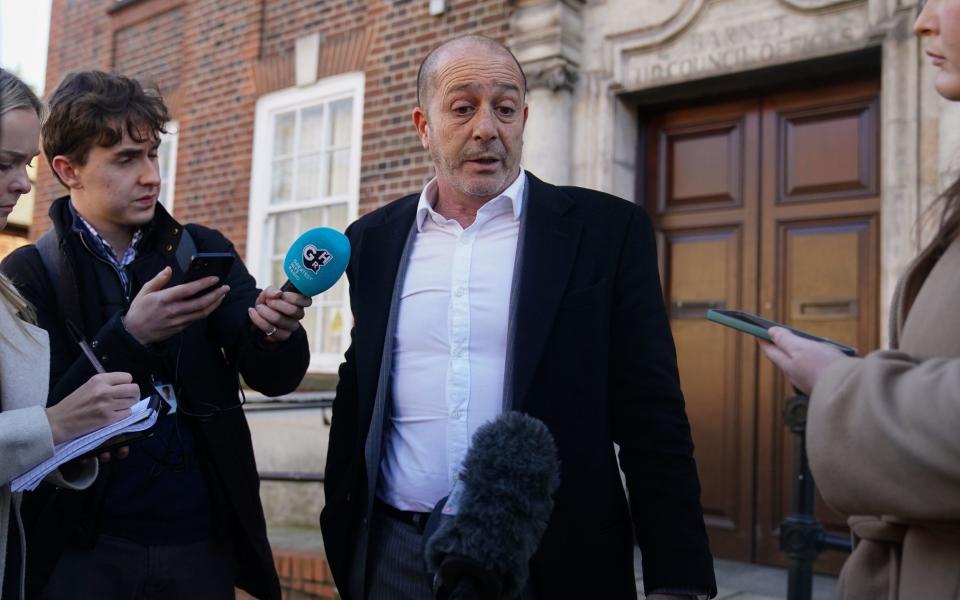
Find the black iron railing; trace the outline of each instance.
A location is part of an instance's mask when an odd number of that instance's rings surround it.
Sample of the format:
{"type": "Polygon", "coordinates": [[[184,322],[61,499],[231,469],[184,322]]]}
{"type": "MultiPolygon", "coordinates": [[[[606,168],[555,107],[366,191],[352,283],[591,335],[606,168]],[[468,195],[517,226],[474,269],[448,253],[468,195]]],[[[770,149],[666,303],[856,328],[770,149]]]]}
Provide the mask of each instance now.
{"type": "Polygon", "coordinates": [[[794,435],[794,486],[791,504],[791,512],[780,525],[780,549],[787,555],[789,564],[787,600],[811,600],[813,588],[813,566],[819,554],[826,550],[850,552],[852,547],[848,537],[826,531],[815,515],[815,495],[816,489],[807,459],[805,440],[807,413],[809,398],[804,395],[798,395],[787,400],[784,412],[785,423],[794,435]]]}

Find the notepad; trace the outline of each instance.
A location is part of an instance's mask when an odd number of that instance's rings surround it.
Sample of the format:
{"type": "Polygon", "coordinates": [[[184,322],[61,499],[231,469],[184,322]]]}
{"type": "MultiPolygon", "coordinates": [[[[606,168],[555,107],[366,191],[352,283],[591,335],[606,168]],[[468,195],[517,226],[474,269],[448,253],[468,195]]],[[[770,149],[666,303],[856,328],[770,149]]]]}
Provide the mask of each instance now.
{"type": "Polygon", "coordinates": [[[143,431],[153,426],[157,422],[159,404],[154,396],[138,402],[131,407],[131,414],[123,419],[84,435],[62,443],[56,446],[53,456],[14,479],[11,483],[12,492],[32,491],[36,489],[44,478],[63,464],[89,453],[118,435],[143,431]]]}

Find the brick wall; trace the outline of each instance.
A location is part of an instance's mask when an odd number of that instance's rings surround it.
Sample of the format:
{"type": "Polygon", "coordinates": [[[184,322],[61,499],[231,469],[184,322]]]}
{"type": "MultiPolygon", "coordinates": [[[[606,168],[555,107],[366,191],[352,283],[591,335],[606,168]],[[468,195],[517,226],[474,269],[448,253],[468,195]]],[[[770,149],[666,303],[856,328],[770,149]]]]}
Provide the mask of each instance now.
{"type": "MultiPolygon", "coordinates": [[[[283,600],[339,600],[340,596],[335,589],[329,567],[324,557],[309,553],[299,552],[287,552],[274,550],[274,560],[280,580],[283,600]]],[[[238,590],[236,594],[236,600],[253,600],[250,595],[238,590]]]]}
{"type": "MultiPolygon", "coordinates": [[[[427,0],[187,0],[136,0],[118,3],[113,0],[53,0],[53,6],[46,89],[51,92],[63,75],[72,70],[91,68],[115,70],[159,84],[180,127],[174,208],[177,219],[213,224],[231,238],[242,253],[245,249],[254,117],[258,89],[254,81],[254,65],[272,61],[289,72],[296,38],[317,31],[328,40],[349,29],[366,28],[373,36],[363,64],[366,80],[359,208],[363,213],[420,188],[432,175],[432,167],[416,136],[409,115],[415,103],[415,78],[419,62],[429,49],[444,40],[465,33],[481,33],[506,40],[511,9],[508,0],[453,0],[444,16],[430,17],[427,0]]],[[[46,212],[52,199],[66,192],[42,166],[33,238],[47,228],[46,212]]]]}

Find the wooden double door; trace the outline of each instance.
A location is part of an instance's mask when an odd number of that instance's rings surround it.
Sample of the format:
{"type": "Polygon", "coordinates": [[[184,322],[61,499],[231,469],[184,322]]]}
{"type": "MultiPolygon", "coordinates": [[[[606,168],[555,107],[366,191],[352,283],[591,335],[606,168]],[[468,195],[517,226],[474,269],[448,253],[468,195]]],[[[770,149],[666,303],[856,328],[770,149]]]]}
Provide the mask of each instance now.
{"type": "MultiPolygon", "coordinates": [[[[879,82],[871,81],[836,85],[650,114],[641,140],[646,172],[640,187],[657,228],[665,295],[677,348],[681,379],[694,437],[706,519],[715,557],[783,565],[777,537],[779,524],[790,509],[795,441],[783,423],[783,408],[792,388],[760,353],[754,338],[704,320],[707,308],[722,307],[750,312],[857,347],[864,354],[879,343],[879,82]]],[[[844,519],[818,499],[818,518],[834,531],[846,531],[844,519]]],[[[817,565],[821,572],[836,572],[845,556],[827,552],[817,565]]]]}

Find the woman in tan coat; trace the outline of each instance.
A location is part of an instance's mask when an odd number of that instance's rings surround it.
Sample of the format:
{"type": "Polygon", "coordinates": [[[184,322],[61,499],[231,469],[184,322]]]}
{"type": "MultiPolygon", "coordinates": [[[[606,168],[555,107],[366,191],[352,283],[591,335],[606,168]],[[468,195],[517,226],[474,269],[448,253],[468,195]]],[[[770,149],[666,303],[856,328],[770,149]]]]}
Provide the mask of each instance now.
{"type": "MultiPolygon", "coordinates": [[[[810,395],[807,442],[812,472],[826,502],[849,517],[856,547],[841,572],[838,596],[845,600],[960,600],[960,179],[944,193],[942,219],[936,238],[913,262],[897,286],[891,309],[891,350],[874,352],[863,358],[848,358],[826,345],[805,340],[777,327],[769,330],[775,345],[763,344],[764,353],[781,368],[797,388],[810,395]]],[[[926,51],[939,71],[935,80],[938,92],[947,99],[960,101],[960,0],[928,0],[915,24],[915,32],[927,40],[926,51]]]]}
{"type": "MultiPolygon", "coordinates": [[[[22,528],[19,517],[19,494],[11,493],[9,484],[15,477],[52,456],[55,444],[71,439],[124,417],[140,392],[128,373],[108,373],[95,376],[55,406],[46,408],[50,358],[47,333],[33,324],[33,309],[22,298],[11,283],[0,275],[0,596],[15,597],[23,595],[19,585],[25,557],[22,528]],[[8,558],[15,564],[4,576],[8,558]],[[8,540],[13,540],[13,547],[8,547],[8,540]]],[[[9,216],[20,196],[31,189],[25,168],[38,155],[41,103],[28,87],[9,73],[0,68],[0,230],[5,227],[9,216]]],[[[97,475],[97,461],[90,460],[83,463],[73,461],[51,475],[48,480],[56,485],[78,489],[89,486],[97,475]]]]}

